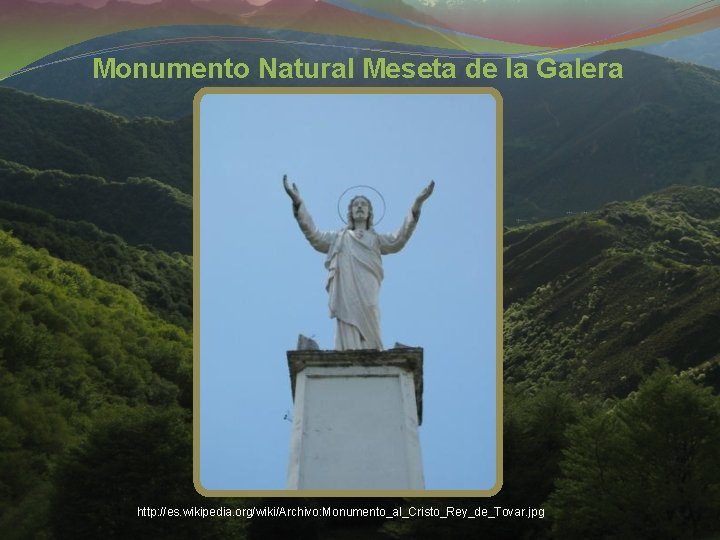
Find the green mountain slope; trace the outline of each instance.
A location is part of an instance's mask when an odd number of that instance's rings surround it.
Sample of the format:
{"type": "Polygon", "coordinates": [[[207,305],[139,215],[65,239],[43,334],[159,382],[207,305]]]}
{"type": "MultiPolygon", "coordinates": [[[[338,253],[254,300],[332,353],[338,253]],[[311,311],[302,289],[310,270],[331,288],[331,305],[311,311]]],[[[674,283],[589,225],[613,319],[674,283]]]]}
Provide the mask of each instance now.
{"type": "Polygon", "coordinates": [[[24,245],[7,233],[0,231],[0,250],[2,309],[0,340],[2,344],[2,368],[20,379],[34,370],[32,381],[38,388],[53,389],[61,395],[76,401],[80,409],[91,409],[106,400],[105,394],[119,395],[127,403],[144,402],[168,403],[178,399],[180,385],[187,404],[190,390],[191,338],[185,331],[168,323],[149,313],[133,294],[123,288],[95,278],[80,266],[62,261],[24,245]]]}
{"type": "Polygon", "coordinates": [[[129,120],[88,107],[39,97],[6,88],[0,88],[0,158],[19,163],[38,169],[59,169],[68,173],[100,176],[109,180],[123,182],[129,177],[144,176],[151,177],[187,193],[192,192],[192,126],[189,118],[172,122],[148,118],[129,120]]]}
{"type": "Polygon", "coordinates": [[[59,170],[40,171],[0,159],[0,199],[42,210],[62,219],[76,221],[80,220],[92,223],[105,231],[119,235],[129,243],[134,245],[147,244],[166,251],[190,254],[192,250],[192,204],[191,197],[169,186],[151,178],[130,178],[123,182],[106,181],[102,178],[88,175],[68,174],[59,170]]]}
{"type": "Polygon", "coordinates": [[[720,185],[720,72],[632,51],[616,51],[598,56],[595,61],[618,61],[624,65],[624,79],[555,79],[527,81],[526,86],[516,83],[505,94],[505,223],[530,222],[595,209],[613,200],[630,200],[673,184],[720,185]]]}
{"type": "Polygon", "coordinates": [[[65,450],[81,442],[92,425],[110,410],[130,412],[140,407],[177,410],[179,405],[189,407],[192,397],[192,338],[187,332],[154,316],[128,291],[95,278],[80,266],[64,262],[26,246],[5,232],[0,231],[0,397],[0,506],[0,529],[17,537],[34,537],[20,526],[42,527],[42,523],[31,523],[38,514],[44,514],[48,504],[54,463],[65,450]]]}
{"type": "Polygon", "coordinates": [[[720,190],[702,187],[673,187],[634,202],[616,203],[586,215],[509,230],[505,235],[504,272],[505,302],[505,380],[537,385],[553,380],[566,380],[579,394],[624,395],[636,388],[639,381],[664,360],[679,370],[688,371],[707,383],[720,388],[720,335],[717,330],[720,319],[720,190]]]}
{"type": "Polygon", "coordinates": [[[86,221],[76,222],[58,219],[44,212],[0,200],[0,230],[11,231],[14,236],[29,246],[46,249],[50,255],[83,266],[93,275],[103,280],[123,286],[132,292],[147,306],[166,320],[187,328],[192,325],[192,262],[190,257],[176,253],[170,254],[147,247],[142,249],[130,246],[118,236],[106,233],[86,221]]]}

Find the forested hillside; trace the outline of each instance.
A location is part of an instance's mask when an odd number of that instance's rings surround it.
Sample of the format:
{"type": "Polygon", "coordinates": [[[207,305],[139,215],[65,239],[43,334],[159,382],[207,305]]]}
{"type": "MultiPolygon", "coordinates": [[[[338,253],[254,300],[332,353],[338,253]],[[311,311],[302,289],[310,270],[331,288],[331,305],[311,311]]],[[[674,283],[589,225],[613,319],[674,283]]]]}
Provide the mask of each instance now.
{"type": "Polygon", "coordinates": [[[137,178],[132,177],[119,181],[109,181],[101,177],[82,174],[69,174],[58,169],[38,170],[0,159],[0,199],[44,211],[64,220],[89,222],[108,232],[116,234],[132,245],[149,245],[166,251],[190,254],[192,249],[192,197],[150,177],[137,178]]]}
{"type": "Polygon", "coordinates": [[[83,174],[103,177],[107,180],[123,182],[130,177],[150,177],[187,193],[191,193],[192,129],[190,118],[171,122],[155,118],[127,119],[95,109],[62,101],[45,99],[7,88],[0,88],[0,158],[40,170],[58,169],[71,174],[83,174]]]}
{"type": "Polygon", "coordinates": [[[90,222],[59,219],[46,212],[0,200],[0,229],[10,231],[14,237],[31,246],[47,250],[52,256],[84,266],[92,274],[106,281],[120,285],[134,293],[149,308],[167,320],[189,329],[192,322],[192,260],[190,256],[158,250],[147,244],[140,248],[130,245],[119,236],[104,232],[90,222]]]}
{"type": "Polygon", "coordinates": [[[200,521],[153,524],[137,520],[137,504],[190,506],[201,501],[192,484],[191,412],[192,400],[192,271],[191,130],[189,121],[129,120],[100,111],[4,89],[0,91],[0,287],[0,534],[1,538],[126,538],[133,533],[195,538],[214,530],[221,536],[232,535],[243,524],[218,521],[208,527],[200,521]]]}
{"type": "MultiPolygon", "coordinates": [[[[109,509],[116,505],[114,512],[127,513],[136,502],[129,499],[124,509],[121,496],[111,501],[107,496],[116,492],[113,483],[124,485],[123,475],[106,476],[93,466],[84,474],[73,474],[69,481],[60,480],[66,469],[89,467],[87,452],[104,454],[103,466],[112,471],[114,462],[128,460],[121,448],[134,443],[137,463],[151,473],[164,452],[162,444],[175,448],[173,461],[164,465],[174,471],[171,479],[150,498],[163,498],[174,489],[192,495],[181,475],[190,462],[188,409],[192,398],[192,337],[188,332],[153,315],[127,289],[95,279],[81,266],[59,260],[22,244],[7,233],[0,231],[0,412],[0,507],[5,509],[0,519],[3,538],[29,538],[47,529],[53,505],[65,506],[102,497],[109,509]],[[107,430],[110,423],[125,424],[136,418],[139,426],[155,417],[162,430],[129,440],[119,431],[101,445],[93,442],[93,434],[107,430]],[[162,436],[163,430],[174,430],[175,438],[168,438],[159,445],[155,437],[162,436]],[[95,487],[85,485],[92,475],[99,484],[95,487]]],[[[86,519],[79,511],[53,517],[60,522],[57,538],[72,537],[61,532],[67,525],[86,519]]]]}
{"type": "Polygon", "coordinates": [[[594,61],[617,61],[623,64],[623,79],[552,79],[527,81],[526,85],[506,84],[505,97],[505,222],[510,226],[594,210],[611,201],[631,200],[674,184],[720,186],[720,71],[632,51],[612,51],[596,57],[594,61]]]}
{"type": "Polygon", "coordinates": [[[720,390],[720,333],[716,332],[720,321],[720,189],[697,187],[673,187],[634,202],[615,203],[590,214],[510,230],[505,236],[504,272],[505,280],[505,377],[511,382],[541,385],[550,381],[569,381],[578,394],[626,396],[663,361],[720,390]]]}

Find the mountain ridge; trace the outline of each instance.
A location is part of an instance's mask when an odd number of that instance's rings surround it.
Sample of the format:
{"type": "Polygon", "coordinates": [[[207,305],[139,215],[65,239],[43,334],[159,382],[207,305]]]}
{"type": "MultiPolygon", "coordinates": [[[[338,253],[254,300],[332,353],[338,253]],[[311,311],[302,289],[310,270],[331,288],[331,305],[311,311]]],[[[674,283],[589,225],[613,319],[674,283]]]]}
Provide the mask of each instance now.
{"type": "Polygon", "coordinates": [[[101,176],[109,180],[121,182],[132,176],[151,176],[186,193],[192,192],[191,169],[191,147],[192,141],[191,122],[189,118],[172,121],[150,118],[130,119],[94,108],[56,99],[39,97],[25,92],[7,88],[0,88],[0,116],[4,119],[0,126],[0,158],[21,163],[36,169],[61,169],[67,173],[101,176]]]}
{"type": "Polygon", "coordinates": [[[635,201],[613,203],[588,214],[508,230],[505,235],[504,277],[505,317],[505,380],[535,385],[563,379],[580,394],[625,396],[663,360],[716,388],[720,388],[720,338],[714,330],[720,320],[720,214],[720,189],[698,186],[674,186],[635,201]]]}
{"type": "Polygon", "coordinates": [[[630,200],[675,183],[720,185],[720,153],[720,71],[668,60],[634,51],[615,51],[595,57],[597,61],[613,59],[624,64],[623,80],[560,80],[532,81],[533,99],[518,99],[529,95],[517,87],[505,96],[507,113],[505,127],[505,223],[531,222],[594,209],[613,200],[630,200]]]}
{"type": "Polygon", "coordinates": [[[123,182],[108,181],[99,176],[70,174],[56,169],[40,170],[0,159],[0,199],[41,210],[61,219],[76,221],[89,221],[105,231],[119,235],[132,245],[148,244],[160,249],[188,254],[192,253],[192,201],[190,196],[152,178],[130,178],[123,182]]]}

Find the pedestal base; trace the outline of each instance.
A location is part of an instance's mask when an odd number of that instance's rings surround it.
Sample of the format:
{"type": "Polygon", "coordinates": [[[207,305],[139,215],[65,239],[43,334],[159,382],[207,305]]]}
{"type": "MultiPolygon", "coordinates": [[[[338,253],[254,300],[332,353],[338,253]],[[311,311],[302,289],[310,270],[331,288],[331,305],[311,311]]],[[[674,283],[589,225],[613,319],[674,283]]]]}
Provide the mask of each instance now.
{"type": "Polygon", "coordinates": [[[289,351],[288,358],[295,403],[287,489],[338,490],[418,490],[424,487],[418,427],[421,414],[423,349],[407,348],[384,351],[289,351]]]}

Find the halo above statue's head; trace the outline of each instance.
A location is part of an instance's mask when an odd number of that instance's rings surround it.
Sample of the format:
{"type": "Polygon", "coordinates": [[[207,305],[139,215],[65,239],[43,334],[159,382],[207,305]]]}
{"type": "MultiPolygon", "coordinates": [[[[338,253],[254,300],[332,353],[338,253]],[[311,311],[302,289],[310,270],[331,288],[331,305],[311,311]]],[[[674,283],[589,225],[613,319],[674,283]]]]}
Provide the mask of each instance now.
{"type": "Polygon", "coordinates": [[[368,185],[356,185],[345,190],[338,199],[337,208],[338,214],[343,223],[347,224],[347,209],[352,199],[358,196],[362,196],[369,200],[373,208],[374,220],[374,225],[377,225],[384,218],[386,210],[385,200],[381,193],[376,189],[368,185]]]}

